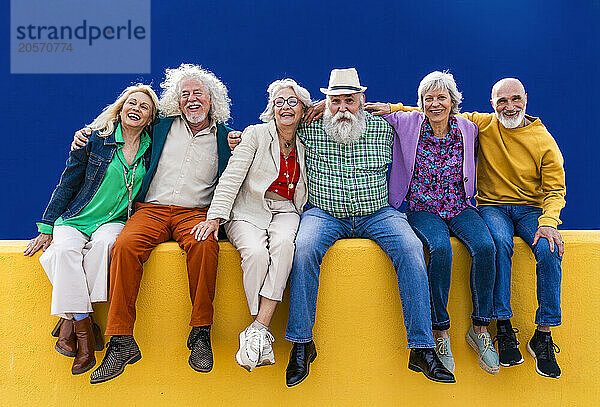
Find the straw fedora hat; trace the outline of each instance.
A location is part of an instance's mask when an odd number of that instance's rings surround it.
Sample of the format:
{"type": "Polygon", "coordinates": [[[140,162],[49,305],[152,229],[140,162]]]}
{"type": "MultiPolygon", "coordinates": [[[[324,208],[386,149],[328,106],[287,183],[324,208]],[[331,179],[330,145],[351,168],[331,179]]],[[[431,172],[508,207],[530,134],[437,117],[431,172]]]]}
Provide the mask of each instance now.
{"type": "Polygon", "coordinates": [[[348,68],[346,69],[334,69],[331,71],[328,88],[320,88],[321,92],[327,95],[338,95],[364,92],[367,88],[360,85],[358,74],[355,68],[348,68]]]}

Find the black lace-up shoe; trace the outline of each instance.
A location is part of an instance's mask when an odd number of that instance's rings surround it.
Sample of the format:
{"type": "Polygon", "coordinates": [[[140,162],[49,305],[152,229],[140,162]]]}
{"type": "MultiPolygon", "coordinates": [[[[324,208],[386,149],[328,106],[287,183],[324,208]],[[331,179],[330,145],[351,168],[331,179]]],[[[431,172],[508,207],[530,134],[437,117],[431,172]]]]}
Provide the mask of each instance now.
{"type": "Polygon", "coordinates": [[[419,348],[415,349],[411,349],[409,359],[408,369],[417,372],[421,372],[429,379],[433,381],[445,383],[455,383],[455,377],[442,363],[435,352],[435,348],[419,348]]]}
{"type": "Polygon", "coordinates": [[[291,351],[288,365],[286,369],[286,384],[289,388],[302,382],[309,374],[309,366],[316,358],[317,354],[314,342],[312,341],[306,343],[294,343],[291,351]]]}
{"type": "Polygon", "coordinates": [[[192,328],[187,341],[187,346],[191,351],[191,352],[188,362],[190,366],[196,371],[204,373],[210,372],[213,367],[213,356],[210,335],[210,326],[197,326],[192,328]]]}
{"type": "Polygon", "coordinates": [[[513,328],[509,320],[504,320],[502,321],[498,320],[496,325],[497,327],[497,334],[494,338],[494,343],[497,343],[500,365],[506,367],[517,365],[523,363],[524,360],[518,348],[519,342],[517,339],[515,334],[519,332],[518,329],[513,328]]]}
{"type": "Polygon", "coordinates": [[[110,341],[107,346],[107,350],[101,364],[90,376],[90,383],[93,384],[101,383],[112,379],[122,374],[127,364],[133,364],[141,359],[141,353],[137,344],[132,335],[117,335],[111,337],[110,341]]]}
{"type": "Polygon", "coordinates": [[[556,361],[555,356],[555,352],[560,354],[560,348],[555,344],[553,342],[550,332],[541,332],[536,329],[532,339],[528,342],[527,347],[528,351],[532,355],[536,362],[536,369],[537,373],[545,377],[558,378],[561,376],[561,370],[556,361]]]}

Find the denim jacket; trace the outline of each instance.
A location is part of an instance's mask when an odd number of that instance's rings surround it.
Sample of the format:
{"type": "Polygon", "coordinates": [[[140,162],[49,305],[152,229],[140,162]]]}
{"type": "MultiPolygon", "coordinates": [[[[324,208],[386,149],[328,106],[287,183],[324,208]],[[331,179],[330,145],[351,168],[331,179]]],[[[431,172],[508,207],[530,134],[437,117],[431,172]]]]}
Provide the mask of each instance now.
{"type": "MultiPolygon", "coordinates": [[[[113,158],[118,146],[115,140],[114,132],[106,137],[99,137],[95,130],[90,137],[88,142],[84,147],[71,151],[64,170],[45,210],[40,222],[51,226],[61,216],[67,219],[79,213],[91,200],[101,184],[108,166],[113,158]]],[[[149,147],[142,158],[142,163],[147,170],[150,161],[151,150],[149,147]]]]}

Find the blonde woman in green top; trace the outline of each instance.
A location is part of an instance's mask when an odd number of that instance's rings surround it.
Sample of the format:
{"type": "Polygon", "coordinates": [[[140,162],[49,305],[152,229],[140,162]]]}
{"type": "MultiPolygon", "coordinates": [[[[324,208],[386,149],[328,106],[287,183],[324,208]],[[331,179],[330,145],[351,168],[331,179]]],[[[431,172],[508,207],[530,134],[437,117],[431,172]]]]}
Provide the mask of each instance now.
{"type": "Polygon", "coordinates": [[[23,255],[31,256],[41,248],[44,252],[39,259],[53,286],[51,308],[51,314],[61,317],[52,334],[59,337],[54,349],[66,356],[75,357],[72,368],[72,374],[81,374],[91,369],[96,364],[94,351],[103,349],[103,338],[98,327],[91,319],[92,303],[107,301],[107,280],[111,248],[131,212],[133,200],[140,188],[150,160],[151,140],[148,131],[156,115],[158,99],[154,91],[147,85],[138,84],[129,87],[91,123],[92,135],[84,147],[71,151],[64,171],[38,226],[39,235],[30,241],[23,255]]]}

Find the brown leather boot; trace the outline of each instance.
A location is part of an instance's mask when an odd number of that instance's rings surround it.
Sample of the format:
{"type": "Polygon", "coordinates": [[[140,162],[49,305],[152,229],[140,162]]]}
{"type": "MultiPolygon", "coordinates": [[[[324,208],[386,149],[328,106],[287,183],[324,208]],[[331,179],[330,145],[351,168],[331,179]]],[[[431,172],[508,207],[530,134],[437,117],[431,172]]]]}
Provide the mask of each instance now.
{"type": "MultiPolygon", "coordinates": [[[[73,320],[69,320],[61,318],[57,326],[60,324],[59,330],[58,339],[55,345],[55,350],[61,354],[68,357],[75,357],[77,352],[77,344],[74,329],[73,320]]],[[[56,327],[54,331],[52,332],[56,331],[56,327]]]]}
{"type": "Polygon", "coordinates": [[[95,342],[91,319],[89,316],[79,321],[74,321],[74,328],[77,341],[78,350],[72,366],[72,374],[75,375],[81,374],[91,369],[96,363],[94,347],[95,349],[95,342]]]}
{"type": "Polygon", "coordinates": [[[51,334],[52,336],[57,338],[59,337],[60,329],[62,322],[63,318],[59,318],[59,319],[57,322],[57,323],[51,332],[51,334]]]}
{"type": "Polygon", "coordinates": [[[96,324],[92,317],[91,313],[90,315],[91,323],[92,323],[92,327],[94,335],[95,343],[95,351],[102,351],[104,348],[104,336],[98,324],[96,324]]]}

